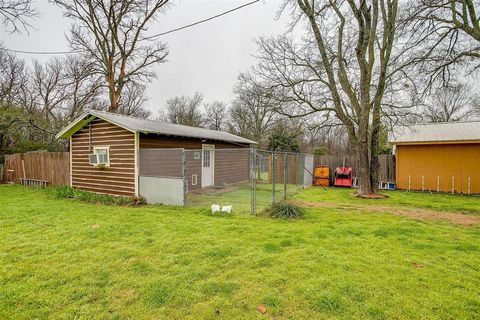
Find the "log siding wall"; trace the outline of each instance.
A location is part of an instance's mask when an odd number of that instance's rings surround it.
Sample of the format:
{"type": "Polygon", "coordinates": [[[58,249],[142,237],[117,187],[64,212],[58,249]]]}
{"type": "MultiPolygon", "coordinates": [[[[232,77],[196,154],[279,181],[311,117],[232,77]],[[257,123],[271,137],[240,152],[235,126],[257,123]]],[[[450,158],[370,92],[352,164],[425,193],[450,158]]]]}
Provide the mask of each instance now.
{"type": "Polygon", "coordinates": [[[118,195],[131,196],[135,196],[135,137],[134,133],[100,119],[96,119],[91,122],[91,152],[89,148],[89,126],[87,125],[78,131],[73,135],[71,140],[72,174],[72,186],[89,191],[118,195]],[[100,146],[109,146],[109,154],[110,166],[103,168],[95,167],[89,164],[89,159],[88,155],[93,152],[93,148],[100,146]]]}

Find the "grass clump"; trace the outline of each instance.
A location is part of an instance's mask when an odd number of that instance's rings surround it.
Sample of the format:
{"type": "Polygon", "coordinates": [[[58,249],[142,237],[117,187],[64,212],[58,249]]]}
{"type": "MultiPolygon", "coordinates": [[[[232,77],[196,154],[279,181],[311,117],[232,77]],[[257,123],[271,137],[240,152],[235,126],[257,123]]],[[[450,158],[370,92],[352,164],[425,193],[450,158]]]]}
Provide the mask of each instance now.
{"type": "Polygon", "coordinates": [[[83,190],[76,189],[72,187],[68,186],[60,186],[51,188],[52,193],[58,198],[71,198],[90,203],[113,205],[125,206],[132,205],[138,205],[145,204],[145,200],[140,197],[134,197],[116,196],[96,193],[83,190]]]}
{"type": "Polygon", "coordinates": [[[305,214],[305,209],[300,206],[294,202],[285,200],[274,204],[266,210],[266,216],[275,218],[294,219],[303,217],[305,214]]]}

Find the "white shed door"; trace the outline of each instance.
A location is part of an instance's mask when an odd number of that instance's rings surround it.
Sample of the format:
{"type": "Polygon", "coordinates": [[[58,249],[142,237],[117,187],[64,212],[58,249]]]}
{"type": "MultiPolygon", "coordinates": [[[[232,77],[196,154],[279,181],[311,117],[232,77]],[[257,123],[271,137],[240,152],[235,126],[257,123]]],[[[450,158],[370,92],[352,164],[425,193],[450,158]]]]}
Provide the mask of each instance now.
{"type": "Polygon", "coordinates": [[[209,187],[214,185],[214,145],[202,145],[202,188],[209,187]]]}

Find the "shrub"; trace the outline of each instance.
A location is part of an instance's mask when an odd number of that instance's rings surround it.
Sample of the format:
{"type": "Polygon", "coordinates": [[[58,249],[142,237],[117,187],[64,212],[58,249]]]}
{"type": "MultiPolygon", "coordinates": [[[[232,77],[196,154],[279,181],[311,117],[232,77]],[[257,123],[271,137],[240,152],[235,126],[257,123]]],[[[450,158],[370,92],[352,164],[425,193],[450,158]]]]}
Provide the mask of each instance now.
{"type": "Polygon", "coordinates": [[[134,205],[138,205],[145,204],[145,200],[140,197],[134,197],[116,196],[103,194],[99,194],[92,192],[76,189],[72,187],[68,186],[63,186],[57,187],[50,188],[53,194],[58,198],[72,198],[91,203],[98,203],[110,205],[117,205],[121,206],[134,205]]]}
{"type": "Polygon", "coordinates": [[[266,212],[268,216],[275,218],[286,218],[293,219],[303,217],[305,213],[304,209],[294,202],[290,201],[284,201],[277,203],[273,204],[266,212]]]}
{"type": "Polygon", "coordinates": [[[75,197],[74,190],[72,187],[68,186],[64,185],[66,186],[55,187],[51,188],[50,189],[54,195],[58,198],[73,198],[75,197]]]}

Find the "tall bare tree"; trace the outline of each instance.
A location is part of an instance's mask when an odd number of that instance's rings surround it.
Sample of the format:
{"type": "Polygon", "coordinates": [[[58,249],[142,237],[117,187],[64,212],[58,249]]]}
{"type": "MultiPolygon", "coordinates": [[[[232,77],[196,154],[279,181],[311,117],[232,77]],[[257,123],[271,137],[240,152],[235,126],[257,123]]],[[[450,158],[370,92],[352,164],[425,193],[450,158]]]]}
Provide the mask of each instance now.
{"type": "Polygon", "coordinates": [[[20,32],[22,30],[27,31],[31,26],[29,21],[34,18],[39,14],[35,9],[32,4],[34,0],[0,0],[0,18],[4,26],[12,33],[16,32],[20,32]]]}
{"type": "Polygon", "coordinates": [[[163,11],[168,7],[168,0],[54,0],[52,1],[64,10],[64,15],[74,20],[70,33],[69,41],[72,48],[84,54],[91,60],[95,74],[102,76],[109,93],[109,111],[115,112],[119,107],[120,97],[125,86],[131,83],[140,84],[156,76],[151,67],[158,63],[164,62],[168,53],[166,44],[146,38],[145,34],[152,21],[163,11]]]}
{"type": "Polygon", "coordinates": [[[426,106],[426,115],[431,122],[447,122],[463,120],[473,113],[473,98],[470,92],[470,87],[461,83],[457,83],[455,84],[450,84],[448,87],[437,89],[426,106]]]}
{"type": "Polygon", "coordinates": [[[259,65],[256,71],[262,78],[264,88],[271,91],[271,95],[280,101],[281,113],[296,117],[300,117],[318,112],[333,114],[345,127],[350,140],[350,145],[355,148],[359,159],[358,175],[359,179],[358,194],[365,195],[376,192],[378,159],[378,139],[381,125],[382,105],[387,86],[391,81],[392,74],[390,68],[397,23],[398,0],[364,0],[360,1],[346,0],[298,0],[285,2],[285,8],[291,8],[292,16],[296,24],[305,23],[307,30],[302,41],[296,41],[290,37],[260,39],[258,43],[260,48],[259,65]]]}
{"type": "Polygon", "coordinates": [[[35,92],[37,100],[37,104],[41,109],[45,120],[50,121],[58,120],[59,115],[57,112],[67,98],[68,94],[65,89],[64,67],[63,60],[56,58],[42,65],[37,59],[33,63],[33,71],[31,83],[33,92],[35,92]]]}
{"type": "Polygon", "coordinates": [[[0,108],[8,108],[13,106],[18,103],[21,89],[26,81],[25,71],[26,72],[25,62],[23,60],[19,59],[13,54],[4,50],[0,46],[0,108]]]}
{"type": "Polygon", "coordinates": [[[205,104],[205,115],[204,119],[206,127],[213,130],[224,130],[227,125],[227,118],[228,116],[227,111],[227,107],[225,103],[220,101],[213,101],[213,102],[205,104]]]}
{"type": "Polygon", "coordinates": [[[167,100],[166,105],[167,110],[165,115],[161,115],[164,119],[167,122],[195,127],[202,127],[204,122],[203,115],[200,108],[202,104],[203,99],[203,95],[197,91],[193,96],[190,97],[185,95],[179,97],[175,97],[167,100]]]}
{"type": "Polygon", "coordinates": [[[239,74],[237,83],[234,88],[235,98],[229,111],[229,123],[228,130],[233,133],[250,139],[259,143],[261,147],[266,147],[266,134],[278,119],[275,110],[277,103],[274,98],[265,93],[256,83],[256,80],[253,74],[247,72],[239,74]]]}
{"type": "Polygon", "coordinates": [[[69,56],[62,61],[63,65],[63,89],[66,94],[66,100],[62,107],[62,113],[65,121],[71,121],[76,118],[88,108],[101,108],[101,103],[99,100],[99,96],[101,92],[101,80],[93,75],[93,67],[91,63],[79,55],[75,55],[73,56],[69,56]]]}

